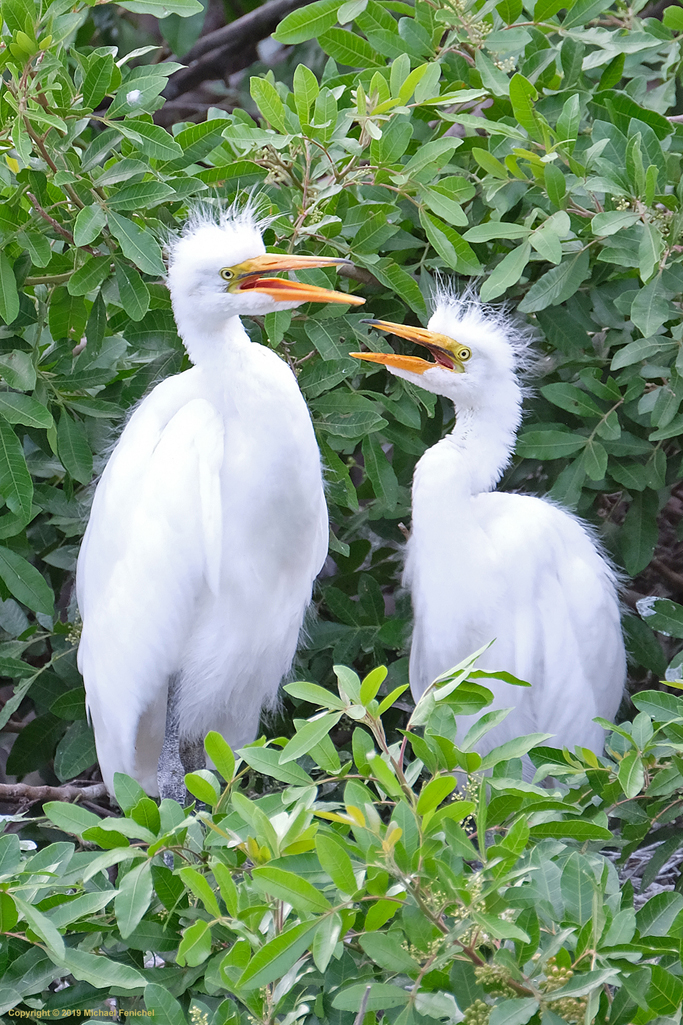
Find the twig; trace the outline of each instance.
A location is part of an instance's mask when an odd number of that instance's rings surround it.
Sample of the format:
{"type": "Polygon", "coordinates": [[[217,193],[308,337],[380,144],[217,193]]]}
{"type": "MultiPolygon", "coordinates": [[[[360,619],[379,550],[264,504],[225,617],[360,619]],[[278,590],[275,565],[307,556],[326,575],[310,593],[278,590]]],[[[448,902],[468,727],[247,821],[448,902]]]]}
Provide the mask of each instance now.
{"type": "Polygon", "coordinates": [[[107,790],[104,783],[95,784],[85,787],[66,785],[57,787],[51,786],[34,786],[27,784],[21,783],[17,784],[0,784],[0,802],[25,802],[29,803],[52,800],[68,802],[85,798],[90,801],[96,801],[107,796],[107,790]]]}
{"type": "Polygon", "coordinates": [[[354,265],[340,265],[337,269],[337,273],[341,276],[369,285],[380,286],[380,283],[377,278],[364,268],[358,267],[354,265]]]}
{"type": "Polygon", "coordinates": [[[363,1025],[363,1023],[369,998],[371,991],[371,985],[367,985],[360,1005],[358,1013],[354,1021],[354,1025],[363,1025]]]}
{"type": "Polygon", "coordinates": [[[40,204],[36,197],[28,190],[26,194],[33,207],[53,228],[56,231],[72,245],[74,244],[74,240],[73,235],[53,218],[47,212],[40,204]]]}
{"type": "Polygon", "coordinates": [[[668,581],[676,586],[679,590],[683,590],[683,575],[673,570],[661,560],[656,558],[651,561],[654,568],[667,578],[668,581]]]}

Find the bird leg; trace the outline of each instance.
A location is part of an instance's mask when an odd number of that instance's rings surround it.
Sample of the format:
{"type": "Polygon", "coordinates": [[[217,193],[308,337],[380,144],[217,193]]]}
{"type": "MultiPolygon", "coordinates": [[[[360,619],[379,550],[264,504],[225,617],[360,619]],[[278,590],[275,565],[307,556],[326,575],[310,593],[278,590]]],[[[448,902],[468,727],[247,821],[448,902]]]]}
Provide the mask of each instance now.
{"type": "Polygon", "coordinates": [[[157,776],[160,799],[170,798],[177,801],[183,808],[187,794],[184,781],[185,770],[180,751],[180,720],[179,716],[180,674],[176,673],[169,677],[164,741],[158,763],[157,776]]]}
{"type": "Polygon", "coordinates": [[[206,760],[203,741],[198,739],[192,741],[184,738],[180,741],[179,748],[179,754],[185,773],[193,772],[206,767],[206,760]]]}

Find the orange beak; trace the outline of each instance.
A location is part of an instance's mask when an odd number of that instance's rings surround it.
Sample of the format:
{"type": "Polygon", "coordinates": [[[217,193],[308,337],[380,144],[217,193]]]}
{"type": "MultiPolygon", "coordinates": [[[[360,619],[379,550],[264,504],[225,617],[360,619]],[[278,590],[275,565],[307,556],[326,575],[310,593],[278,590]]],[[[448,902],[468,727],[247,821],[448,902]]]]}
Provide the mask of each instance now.
{"type": "Polygon", "coordinates": [[[457,346],[455,340],[447,336],[421,328],[376,320],[366,320],[362,322],[383,331],[386,331],[426,347],[434,355],[435,363],[417,357],[394,354],[368,352],[360,353],[350,353],[349,355],[368,361],[386,365],[391,368],[399,369],[422,375],[427,370],[436,366],[440,366],[453,372],[460,373],[464,372],[464,365],[458,358],[454,350],[457,346]]]}
{"type": "Polygon", "coordinates": [[[288,302],[335,302],[350,305],[362,305],[366,301],[361,297],[283,278],[262,277],[264,273],[278,271],[293,271],[313,268],[349,265],[350,261],[340,258],[315,257],[278,254],[266,254],[247,261],[235,267],[235,282],[231,289],[239,293],[250,291],[264,292],[277,301],[288,302]]]}

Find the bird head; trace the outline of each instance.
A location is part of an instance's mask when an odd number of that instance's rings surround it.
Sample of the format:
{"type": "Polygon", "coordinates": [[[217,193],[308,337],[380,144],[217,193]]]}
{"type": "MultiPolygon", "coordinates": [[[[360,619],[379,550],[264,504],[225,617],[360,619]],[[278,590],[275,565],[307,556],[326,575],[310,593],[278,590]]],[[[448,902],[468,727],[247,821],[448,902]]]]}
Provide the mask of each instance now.
{"type": "Polygon", "coordinates": [[[449,296],[439,301],[426,329],[378,320],[369,320],[365,322],[379,330],[394,334],[426,348],[433,358],[429,359],[395,353],[359,352],[349,354],[367,361],[385,365],[390,372],[427,390],[448,397],[460,405],[479,405],[495,392],[502,383],[516,383],[515,370],[519,345],[518,333],[510,321],[500,315],[485,312],[480,303],[470,297],[461,298],[449,296]]]}
{"type": "Polygon", "coordinates": [[[343,265],[349,262],[341,258],[314,257],[266,253],[258,222],[252,211],[248,210],[225,214],[217,221],[201,214],[189,221],[182,235],[171,243],[168,277],[168,285],[177,319],[186,323],[188,318],[218,325],[230,317],[237,315],[260,315],[294,308],[306,302],[335,302],[358,306],[364,302],[362,298],[349,294],[272,276],[276,272],[343,265]]]}

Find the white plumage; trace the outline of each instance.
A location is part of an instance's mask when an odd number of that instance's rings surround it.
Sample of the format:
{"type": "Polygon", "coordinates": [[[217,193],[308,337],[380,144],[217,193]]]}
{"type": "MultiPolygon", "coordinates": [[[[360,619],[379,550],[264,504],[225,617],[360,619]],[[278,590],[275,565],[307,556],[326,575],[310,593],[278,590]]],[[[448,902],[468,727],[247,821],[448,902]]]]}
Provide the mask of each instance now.
{"type": "MultiPolygon", "coordinates": [[[[411,690],[417,700],[436,677],[495,638],[495,643],[478,659],[480,668],[507,671],[532,684],[529,689],[487,680],[495,695],[493,708],[513,707],[513,711],[476,745],[480,753],[515,737],[534,732],[553,733],[553,745],[603,750],[604,730],[591,721],[596,715],[611,719],[618,709],[625,681],[626,666],[615,575],[586,527],[567,511],[545,499],[528,495],[493,491],[512,454],[521,417],[522,390],[516,373],[526,354],[526,339],[504,314],[488,312],[471,296],[440,295],[427,331],[379,321],[374,325],[427,346],[437,363],[395,354],[354,354],[386,365],[390,372],[453,401],[457,415],[454,430],[424,454],[416,466],[413,485],[412,531],[407,546],[405,581],[411,590],[415,622],[410,661],[411,690]]],[[[460,741],[478,716],[458,719],[460,741]]]]}
{"type": "Polygon", "coordinates": [[[165,735],[176,753],[171,782],[161,780],[162,796],[183,796],[182,774],[202,762],[197,753],[207,731],[218,730],[236,748],[254,738],[262,705],[273,700],[281,679],[290,667],[312,585],[327,553],[328,525],[319,454],[310,417],[291,369],[274,351],[250,341],[238,316],[292,308],[305,301],[361,302],[353,296],[262,275],[267,270],[336,264],[344,261],[266,255],[258,225],[249,212],[221,217],[220,223],[198,216],[172,246],[168,282],[178,329],[194,367],[159,384],[132,414],[97,487],[77,569],[78,600],[83,623],[79,655],[103,778],[111,791],[115,771],[131,774],[151,796],[158,793],[157,768],[165,735]]]}

